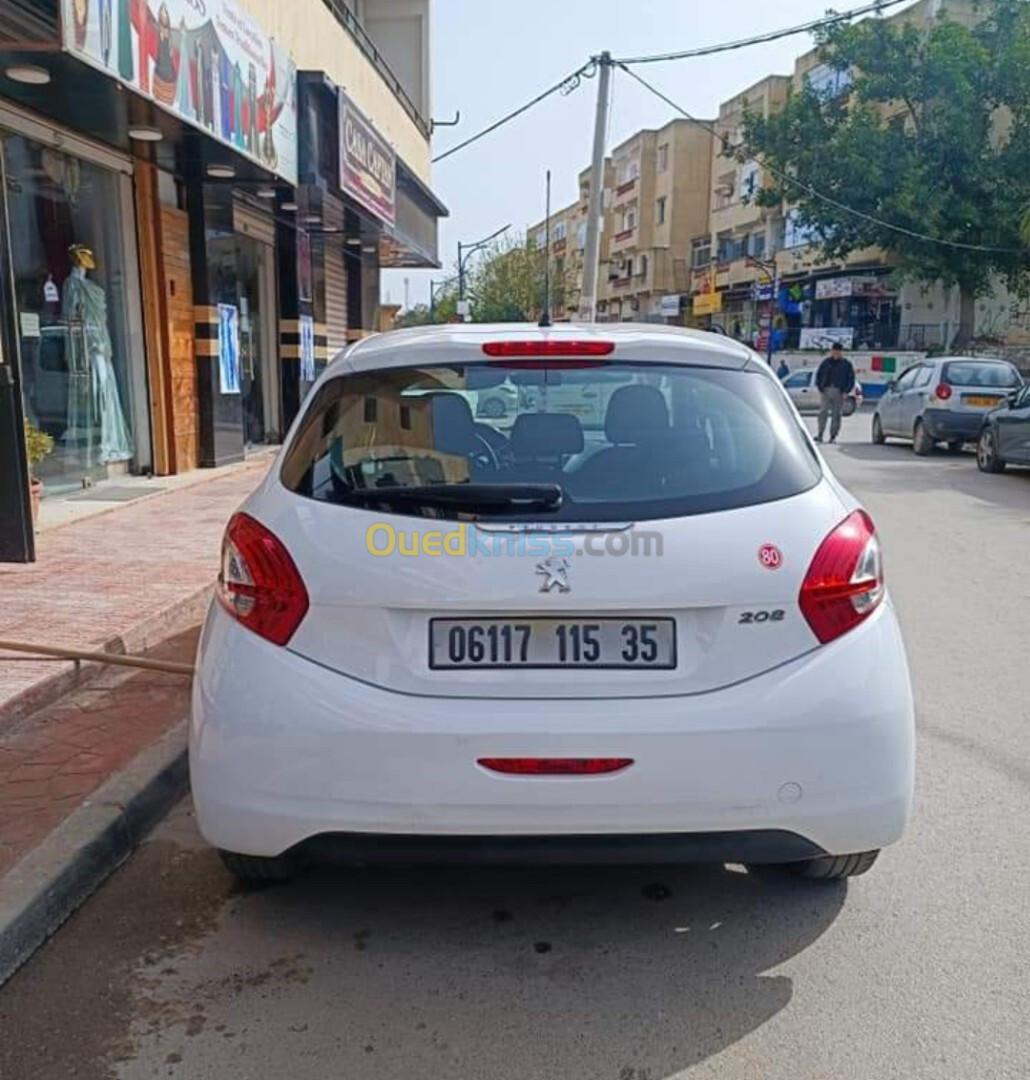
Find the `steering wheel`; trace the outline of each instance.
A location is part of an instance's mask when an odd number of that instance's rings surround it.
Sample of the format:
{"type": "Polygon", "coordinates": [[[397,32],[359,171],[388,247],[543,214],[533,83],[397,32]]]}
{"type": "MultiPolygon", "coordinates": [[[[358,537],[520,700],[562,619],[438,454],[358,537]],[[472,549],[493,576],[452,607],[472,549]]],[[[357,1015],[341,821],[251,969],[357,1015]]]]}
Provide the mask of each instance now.
{"type": "Polygon", "coordinates": [[[500,471],[500,462],[496,451],[482,435],[475,433],[474,437],[479,446],[467,452],[466,456],[473,465],[479,468],[500,471]]]}

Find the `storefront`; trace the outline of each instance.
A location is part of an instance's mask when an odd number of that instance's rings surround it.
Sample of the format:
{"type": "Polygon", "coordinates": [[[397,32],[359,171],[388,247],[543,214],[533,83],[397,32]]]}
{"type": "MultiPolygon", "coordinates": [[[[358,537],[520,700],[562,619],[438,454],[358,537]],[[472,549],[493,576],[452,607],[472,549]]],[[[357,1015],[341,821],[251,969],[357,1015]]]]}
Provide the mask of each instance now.
{"type": "Polygon", "coordinates": [[[131,159],[19,111],[0,106],[0,152],[2,156],[4,204],[15,330],[21,369],[21,405],[25,424],[49,437],[53,449],[32,468],[49,496],[82,490],[110,477],[146,471],[152,466],[146,366],[133,203],[131,159]]]}

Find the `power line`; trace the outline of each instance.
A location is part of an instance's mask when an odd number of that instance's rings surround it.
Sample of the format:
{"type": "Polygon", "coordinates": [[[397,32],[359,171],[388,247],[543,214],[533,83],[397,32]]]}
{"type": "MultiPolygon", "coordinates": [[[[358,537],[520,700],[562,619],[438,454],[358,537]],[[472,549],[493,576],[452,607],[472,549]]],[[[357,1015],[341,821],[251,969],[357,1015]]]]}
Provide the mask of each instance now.
{"type": "Polygon", "coordinates": [[[597,61],[593,59],[519,108],[480,131],[474,135],[432,159],[434,164],[440,162],[471,145],[527,112],[559,91],[569,94],[578,88],[583,77],[591,77],[597,65],[597,61]]]}
{"type": "Polygon", "coordinates": [[[842,13],[834,14],[803,24],[735,41],[711,45],[674,53],[617,59],[613,62],[623,66],[656,63],[701,57],[771,42],[787,37],[807,33],[846,22],[866,14],[878,13],[911,0],[878,0],[862,7],[842,13]]]}
{"type": "MultiPolygon", "coordinates": [[[[915,240],[955,249],[987,254],[1030,255],[1030,249],[986,246],[936,237],[889,222],[845,204],[771,165],[759,156],[753,159],[785,184],[793,186],[810,197],[823,202],[842,212],[880,228],[903,235],[915,240]]],[[[697,118],[623,63],[615,62],[631,77],[690,122],[708,132],[725,145],[726,141],[713,125],[697,118]]]]}

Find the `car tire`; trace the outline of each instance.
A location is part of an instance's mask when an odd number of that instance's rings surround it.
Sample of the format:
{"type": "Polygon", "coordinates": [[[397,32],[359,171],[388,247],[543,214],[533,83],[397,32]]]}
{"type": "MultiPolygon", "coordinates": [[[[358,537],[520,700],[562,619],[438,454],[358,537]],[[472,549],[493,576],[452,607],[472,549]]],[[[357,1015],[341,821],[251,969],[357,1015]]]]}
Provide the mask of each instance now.
{"type": "Polygon", "coordinates": [[[842,407],[842,413],[844,417],[852,417],[855,413],[857,409],[857,404],[855,398],[850,396],[846,397],[842,407]]]}
{"type": "Polygon", "coordinates": [[[871,437],[874,445],[883,445],[887,441],[882,428],[882,423],[878,413],[873,415],[872,424],[872,433],[871,437]]]}
{"type": "Polygon", "coordinates": [[[865,874],[871,869],[880,854],[879,849],[866,852],[840,856],[823,856],[796,863],[787,864],[786,869],[792,874],[807,880],[820,881],[836,881],[865,874]]]}
{"type": "Polygon", "coordinates": [[[231,874],[243,883],[256,885],[287,882],[298,876],[302,868],[298,860],[290,855],[271,857],[252,856],[221,850],[219,854],[224,865],[231,874]]]}
{"type": "Polygon", "coordinates": [[[994,474],[1003,472],[1006,465],[1005,461],[999,457],[993,432],[989,428],[985,428],[981,433],[977,444],[976,457],[978,467],[983,473],[994,474]]]}
{"type": "Polygon", "coordinates": [[[913,448],[916,455],[921,456],[929,456],[934,452],[935,446],[935,442],[927,431],[922,420],[918,420],[915,426],[913,436],[913,448]]]}

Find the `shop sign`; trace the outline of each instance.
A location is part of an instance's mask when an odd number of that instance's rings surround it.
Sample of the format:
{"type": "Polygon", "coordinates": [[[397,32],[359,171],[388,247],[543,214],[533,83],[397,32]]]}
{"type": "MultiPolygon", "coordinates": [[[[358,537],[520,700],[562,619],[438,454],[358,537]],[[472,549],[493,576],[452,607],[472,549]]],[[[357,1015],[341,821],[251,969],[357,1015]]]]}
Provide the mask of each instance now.
{"type": "Polygon", "coordinates": [[[846,349],[852,349],[855,331],[853,327],[836,327],[834,328],[802,328],[800,339],[800,349],[805,350],[828,350],[836,344],[840,344],[846,349]]]}
{"type": "Polygon", "coordinates": [[[752,298],[757,302],[768,302],[772,300],[774,296],[774,288],[771,283],[763,284],[757,282],[752,285],[752,298]]]}
{"type": "Polygon", "coordinates": [[[854,283],[852,278],[831,278],[817,281],[815,287],[815,299],[820,300],[848,298],[853,295],[854,283]]]}
{"type": "Polygon", "coordinates": [[[311,316],[303,315],[299,318],[300,328],[300,379],[305,382],[312,382],[316,379],[315,362],[315,338],[314,321],[311,316]]]}
{"type": "Polygon", "coordinates": [[[341,92],[339,96],[341,151],[340,155],[341,171],[340,185],[342,190],[375,216],[391,225],[396,222],[396,156],[393,150],[347,96],[341,92]]]}
{"type": "Polygon", "coordinates": [[[664,317],[678,317],[681,309],[681,296],[678,294],[660,297],[658,314],[664,317]]]}
{"type": "Polygon", "coordinates": [[[697,316],[714,314],[722,312],[723,308],[723,294],[720,292],[712,292],[699,294],[693,298],[693,314],[697,316]]]}
{"type": "Polygon", "coordinates": [[[292,58],[233,0],[63,0],[63,45],[68,51],[295,186],[297,182],[297,73],[292,58]]]}

